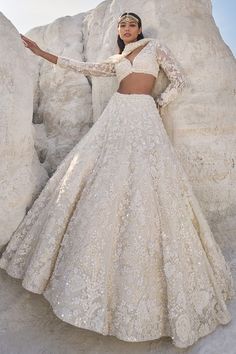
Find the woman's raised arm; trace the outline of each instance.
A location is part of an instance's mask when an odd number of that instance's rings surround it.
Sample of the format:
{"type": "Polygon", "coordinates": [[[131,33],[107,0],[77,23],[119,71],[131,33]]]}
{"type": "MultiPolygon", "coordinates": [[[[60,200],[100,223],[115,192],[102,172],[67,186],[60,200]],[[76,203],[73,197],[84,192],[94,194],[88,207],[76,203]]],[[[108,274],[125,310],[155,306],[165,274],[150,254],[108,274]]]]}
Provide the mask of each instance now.
{"type": "Polygon", "coordinates": [[[85,62],[60,56],[57,56],[45,51],[38,47],[36,43],[25,36],[21,35],[24,45],[28,48],[35,54],[57,65],[62,68],[70,69],[88,76],[116,76],[115,64],[111,63],[107,63],[105,62],[97,63],[85,62]]]}
{"type": "Polygon", "coordinates": [[[31,40],[27,37],[23,36],[25,35],[20,34],[21,37],[24,44],[26,48],[30,49],[33,53],[55,64],[57,64],[58,56],[52,54],[42,50],[37,44],[37,43],[31,40]]]}

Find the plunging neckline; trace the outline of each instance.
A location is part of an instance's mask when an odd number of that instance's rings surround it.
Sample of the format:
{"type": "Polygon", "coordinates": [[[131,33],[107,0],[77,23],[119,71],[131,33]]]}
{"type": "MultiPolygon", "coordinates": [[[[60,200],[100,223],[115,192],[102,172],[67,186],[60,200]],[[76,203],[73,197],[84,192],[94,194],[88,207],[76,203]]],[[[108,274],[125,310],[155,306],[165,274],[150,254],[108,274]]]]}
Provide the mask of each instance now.
{"type": "MultiPolygon", "coordinates": [[[[132,62],[127,58],[125,56],[124,59],[125,59],[131,64],[131,68],[132,66],[133,68],[134,62],[138,56],[146,47],[149,43],[149,42],[144,45],[144,46],[133,59],[132,62]]],[[[128,55],[132,53],[133,52],[129,53],[128,55]]]]}
{"type": "Polygon", "coordinates": [[[109,57],[104,62],[117,64],[118,63],[125,58],[128,54],[132,53],[135,49],[144,44],[145,44],[144,48],[136,55],[132,63],[131,62],[130,60],[126,58],[126,60],[129,60],[130,64],[133,65],[136,58],[140,53],[141,51],[145,49],[146,45],[149,45],[147,44],[155,39],[151,38],[147,37],[149,38],[144,38],[138,41],[127,43],[129,44],[126,44],[124,49],[121,54],[115,54],[109,57]]]}

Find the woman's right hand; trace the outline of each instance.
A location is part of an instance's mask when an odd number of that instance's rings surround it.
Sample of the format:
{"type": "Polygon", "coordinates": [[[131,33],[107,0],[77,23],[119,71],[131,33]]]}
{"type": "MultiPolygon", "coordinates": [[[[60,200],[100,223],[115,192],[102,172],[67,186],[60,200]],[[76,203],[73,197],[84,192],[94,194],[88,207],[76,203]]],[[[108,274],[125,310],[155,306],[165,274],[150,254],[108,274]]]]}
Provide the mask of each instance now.
{"type": "Polygon", "coordinates": [[[21,34],[20,35],[25,46],[25,47],[29,49],[35,54],[42,57],[43,58],[54,64],[57,64],[58,56],[55,55],[48,52],[44,51],[41,49],[39,47],[35,42],[21,34]]]}
{"type": "Polygon", "coordinates": [[[19,35],[21,36],[24,46],[32,51],[34,54],[39,55],[43,52],[42,51],[39,47],[35,42],[31,40],[27,37],[21,34],[19,35]]]}

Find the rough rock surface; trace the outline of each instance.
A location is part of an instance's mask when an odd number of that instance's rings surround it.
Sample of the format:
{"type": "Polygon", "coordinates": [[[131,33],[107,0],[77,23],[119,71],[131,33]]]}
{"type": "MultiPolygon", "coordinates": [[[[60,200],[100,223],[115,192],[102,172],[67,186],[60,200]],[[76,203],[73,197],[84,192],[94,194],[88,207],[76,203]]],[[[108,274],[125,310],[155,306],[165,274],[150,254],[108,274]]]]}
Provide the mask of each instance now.
{"type": "Polygon", "coordinates": [[[24,70],[30,64],[23,45],[16,30],[6,18],[0,12],[0,35],[1,39],[0,44],[0,110],[0,247],[6,243],[17,226],[25,214],[26,207],[32,203],[32,200],[42,188],[48,178],[48,176],[44,168],[40,166],[39,160],[34,147],[34,128],[32,125],[33,99],[32,78],[29,70],[24,70]]]}
{"type": "MultiPolygon", "coordinates": [[[[130,0],[128,8],[126,0],[105,0],[94,10],[71,17],[67,16],[59,19],[49,25],[36,28],[26,33],[44,49],[58,54],[75,58],[79,60],[99,61],[116,52],[116,19],[123,11],[133,11],[142,16],[144,35],[158,38],[169,46],[181,64],[188,79],[188,86],[180,97],[168,106],[163,113],[163,120],[167,131],[187,172],[216,238],[226,258],[230,264],[236,281],[236,169],[235,164],[236,156],[236,63],[232,53],[222,39],[213,19],[210,0],[148,0],[140,1],[130,0]]],[[[11,78],[5,78],[11,91],[11,80],[17,77],[25,82],[20,88],[21,92],[13,96],[15,111],[9,110],[8,96],[1,96],[1,111],[5,108],[5,125],[1,123],[1,142],[8,141],[11,148],[9,154],[3,151],[4,160],[1,164],[1,181],[8,181],[3,185],[14,186],[15,194],[9,195],[8,203],[3,204],[1,195],[1,215],[6,215],[5,226],[9,233],[22,216],[26,203],[30,200],[35,183],[35,170],[43,171],[38,164],[32,164],[25,169],[26,160],[35,156],[31,131],[32,93],[29,76],[33,79],[34,95],[34,142],[41,162],[50,175],[73,145],[85,134],[104,108],[112,93],[116,88],[116,80],[112,78],[91,78],[71,72],[67,72],[24,51],[15,30],[6,19],[1,18],[1,27],[7,23],[8,34],[14,43],[18,58],[22,51],[22,58],[30,57],[29,64],[30,70],[20,77],[19,68],[24,65],[24,60],[13,67],[5,58],[3,69],[10,68],[11,78]],[[12,178],[18,166],[18,178],[12,178]],[[19,202],[19,211],[11,207],[19,202]],[[24,125],[18,126],[19,118],[24,125]],[[20,164],[17,160],[20,153],[20,164]]],[[[125,343],[113,337],[105,337],[94,332],[76,328],[61,321],[54,315],[50,306],[42,296],[33,294],[23,289],[20,281],[11,278],[1,271],[0,301],[0,353],[22,354],[35,353],[107,353],[191,353],[215,353],[234,354],[236,345],[235,333],[236,329],[235,320],[226,326],[220,326],[211,334],[203,338],[187,350],[179,350],[172,346],[168,338],[140,343],[125,343]]],[[[234,300],[228,306],[234,317],[236,313],[236,304],[234,300]]],[[[1,41],[2,48],[6,52],[8,44],[1,41]]],[[[162,83],[156,85],[156,92],[161,89],[162,83]]],[[[7,236],[1,234],[3,242],[7,242],[7,236]]]]}
{"type": "MultiPolygon", "coordinates": [[[[180,97],[168,106],[163,113],[163,120],[168,133],[190,178],[203,209],[211,222],[235,215],[236,185],[236,170],[235,166],[236,156],[236,91],[235,87],[236,75],[236,64],[234,56],[227,45],[223,41],[212,17],[210,0],[153,1],[147,0],[141,3],[131,0],[128,7],[142,16],[144,35],[158,38],[169,46],[181,64],[188,80],[188,86],[180,97]],[[181,7],[181,11],[175,10],[181,7]]],[[[68,72],[41,59],[39,63],[39,75],[35,99],[34,115],[36,124],[36,135],[41,142],[36,145],[41,159],[49,174],[53,172],[69,150],[88,130],[102,112],[110,97],[117,87],[116,78],[89,77],[73,72],[68,72]]],[[[116,18],[127,6],[125,0],[115,1],[108,0],[103,2],[92,11],[71,17],[67,16],[57,20],[51,24],[31,30],[28,35],[39,43],[45,49],[58,54],[88,61],[100,61],[117,51],[116,40],[116,18]]],[[[157,83],[155,94],[164,86],[157,83]]]]}

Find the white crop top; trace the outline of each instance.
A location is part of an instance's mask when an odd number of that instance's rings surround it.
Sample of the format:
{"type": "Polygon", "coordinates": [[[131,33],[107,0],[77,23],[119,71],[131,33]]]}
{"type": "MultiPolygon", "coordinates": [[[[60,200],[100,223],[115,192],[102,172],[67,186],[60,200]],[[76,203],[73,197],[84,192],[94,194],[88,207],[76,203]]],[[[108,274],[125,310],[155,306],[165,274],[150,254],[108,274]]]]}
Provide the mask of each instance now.
{"type": "Polygon", "coordinates": [[[156,101],[160,106],[164,106],[171,102],[175,98],[185,85],[185,81],[180,69],[170,50],[161,44],[160,44],[158,40],[151,38],[145,38],[138,41],[127,44],[122,53],[111,56],[106,60],[100,63],[83,62],[60,56],[58,56],[57,65],[63,68],[73,69],[74,70],[88,76],[116,76],[119,83],[132,72],[152,74],[157,79],[159,70],[159,65],[163,69],[170,82],[166,89],[157,97],[156,101]],[[144,46],[133,59],[132,63],[126,56],[139,46],[144,46]]]}
{"type": "Polygon", "coordinates": [[[122,54],[127,54],[118,61],[120,62],[115,63],[116,75],[119,82],[128,75],[133,72],[140,73],[145,73],[150,74],[157,78],[159,69],[159,65],[155,55],[153,55],[153,45],[155,45],[154,41],[150,41],[146,44],[144,43],[141,45],[146,45],[141,50],[134,58],[131,62],[126,56],[130,53],[130,49],[134,50],[133,45],[127,44],[122,54]],[[129,51],[129,53],[126,52],[129,51]]]}

